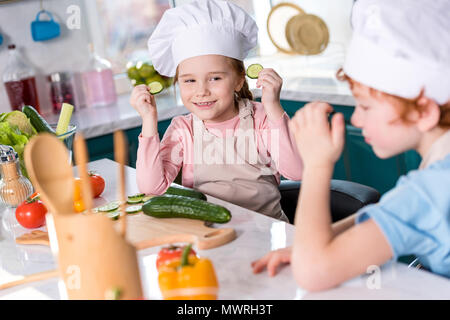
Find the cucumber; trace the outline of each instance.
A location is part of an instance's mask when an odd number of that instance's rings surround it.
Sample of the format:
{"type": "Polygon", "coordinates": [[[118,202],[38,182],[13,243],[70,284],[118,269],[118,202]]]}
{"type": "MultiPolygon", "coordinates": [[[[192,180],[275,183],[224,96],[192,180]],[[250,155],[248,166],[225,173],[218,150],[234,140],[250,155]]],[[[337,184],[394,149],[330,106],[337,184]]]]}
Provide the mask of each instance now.
{"type": "Polygon", "coordinates": [[[261,64],[251,64],[247,69],[246,73],[249,78],[253,79],[257,79],[260,72],[262,71],[263,67],[261,64]]]}
{"type": "Polygon", "coordinates": [[[45,132],[55,134],[55,132],[43,117],[41,117],[39,113],[31,106],[26,105],[22,107],[22,112],[30,119],[31,123],[38,133],[45,132]]]}
{"type": "Polygon", "coordinates": [[[171,195],[167,194],[167,195],[156,196],[145,202],[142,208],[144,214],[158,218],[183,218],[194,219],[213,222],[216,223],[225,223],[231,220],[231,214],[229,210],[221,206],[213,204],[203,200],[177,195],[171,195]]]}
{"type": "Polygon", "coordinates": [[[150,83],[149,82],[148,86],[150,93],[153,95],[160,93],[164,88],[162,84],[158,81],[154,81],[150,83]]]}
{"type": "Polygon", "coordinates": [[[132,205],[134,206],[130,206],[126,208],[126,213],[129,214],[133,214],[138,212],[142,210],[142,205],[132,205]]]}
{"type": "Polygon", "coordinates": [[[190,188],[185,187],[181,186],[171,186],[166,190],[165,194],[172,195],[176,195],[194,198],[203,200],[207,200],[207,198],[203,193],[190,188]]]}

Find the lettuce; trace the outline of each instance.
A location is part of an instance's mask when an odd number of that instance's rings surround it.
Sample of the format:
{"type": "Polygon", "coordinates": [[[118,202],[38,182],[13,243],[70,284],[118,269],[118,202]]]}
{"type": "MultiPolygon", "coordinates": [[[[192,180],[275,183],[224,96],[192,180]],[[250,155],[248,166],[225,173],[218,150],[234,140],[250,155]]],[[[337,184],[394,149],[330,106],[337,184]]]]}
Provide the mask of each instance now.
{"type": "MultiPolygon", "coordinates": [[[[32,127],[25,130],[28,132],[21,131],[17,125],[10,123],[13,121],[8,121],[8,116],[10,116],[10,120],[13,118],[18,118],[16,113],[12,118],[10,115],[19,111],[12,111],[14,112],[0,114],[0,144],[4,145],[8,145],[14,148],[14,150],[18,153],[20,165],[23,174],[28,177],[25,167],[24,163],[23,154],[25,146],[29,139],[36,134],[36,130],[32,127]]],[[[22,128],[25,128],[20,124],[22,128]]]]}

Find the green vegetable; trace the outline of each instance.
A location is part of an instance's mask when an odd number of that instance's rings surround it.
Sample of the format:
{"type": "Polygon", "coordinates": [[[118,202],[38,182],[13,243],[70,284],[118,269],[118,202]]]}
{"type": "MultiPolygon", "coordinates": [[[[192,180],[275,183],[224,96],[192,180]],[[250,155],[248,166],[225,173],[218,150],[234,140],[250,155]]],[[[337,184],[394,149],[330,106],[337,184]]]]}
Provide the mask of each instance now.
{"type": "Polygon", "coordinates": [[[112,220],[118,220],[120,216],[120,211],[116,210],[117,211],[113,211],[104,213],[106,217],[110,218],[112,220]]]}
{"type": "Polygon", "coordinates": [[[248,77],[252,79],[257,79],[260,72],[262,71],[263,67],[261,64],[251,64],[247,69],[247,71],[246,72],[248,77]]]}
{"type": "Polygon", "coordinates": [[[131,214],[136,213],[142,210],[142,205],[135,205],[127,207],[125,211],[126,211],[127,214],[131,214]]]}
{"type": "Polygon", "coordinates": [[[171,186],[166,190],[165,194],[176,195],[184,196],[203,200],[207,200],[207,198],[203,193],[190,188],[185,187],[181,186],[171,186]]]}
{"type": "Polygon", "coordinates": [[[120,201],[114,201],[99,207],[96,209],[100,212],[109,212],[114,211],[118,209],[120,205],[120,201]]]}
{"type": "Polygon", "coordinates": [[[42,118],[36,110],[31,106],[25,106],[22,108],[22,112],[30,119],[31,123],[38,133],[45,132],[55,134],[54,130],[51,127],[44,118],[42,118]]]}
{"type": "Polygon", "coordinates": [[[67,103],[63,103],[62,106],[56,130],[55,132],[58,136],[66,133],[68,130],[69,125],[71,117],[73,112],[74,106],[70,104],[67,103]]]}
{"type": "Polygon", "coordinates": [[[6,114],[2,117],[2,121],[6,121],[12,125],[16,125],[21,132],[29,137],[33,136],[37,133],[33,126],[31,125],[30,121],[25,114],[19,111],[13,111],[6,114]]]}
{"type": "Polygon", "coordinates": [[[138,194],[130,196],[127,197],[127,203],[132,204],[140,203],[143,202],[143,197],[144,199],[145,195],[144,193],[139,193],[141,194],[138,194]]]}
{"type": "Polygon", "coordinates": [[[161,196],[156,196],[145,202],[142,208],[144,214],[158,218],[184,218],[195,219],[219,223],[225,223],[231,220],[231,214],[229,210],[221,206],[213,204],[203,200],[177,195],[163,195],[161,196]]]}
{"type": "Polygon", "coordinates": [[[158,81],[154,81],[150,83],[149,82],[148,86],[150,93],[153,95],[160,93],[162,90],[163,92],[164,87],[162,83],[158,81]]]}
{"type": "MultiPolygon", "coordinates": [[[[17,125],[12,124],[5,120],[2,122],[0,122],[0,144],[11,146],[18,154],[19,158],[19,162],[22,172],[24,176],[28,177],[23,157],[23,152],[26,144],[29,140],[30,137],[19,129],[17,125]]],[[[3,114],[2,117],[4,120],[9,115],[7,114],[3,114]]]]}

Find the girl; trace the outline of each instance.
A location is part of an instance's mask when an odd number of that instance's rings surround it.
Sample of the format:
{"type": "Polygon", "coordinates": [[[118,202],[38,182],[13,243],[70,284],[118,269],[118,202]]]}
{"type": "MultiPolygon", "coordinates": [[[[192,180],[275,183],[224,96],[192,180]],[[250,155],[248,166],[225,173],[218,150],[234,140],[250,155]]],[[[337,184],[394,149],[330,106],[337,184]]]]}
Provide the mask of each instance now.
{"type": "Polygon", "coordinates": [[[226,1],[200,0],[166,11],[149,41],[149,49],[154,67],[160,73],[167,76],[175,76],[175,82],[179,84],[181,98],[185,106],[191,113],[185,116],[174,117],[161,142],[157,130],[157,115],[155,99],[144,85],[135,87],[129,101],[143,119],[137,158],[137,183],[141,192],[152,194],[162,194],[168,188],[182,167],[182,184],[213,196],[281,220],[288,221],[281,209],[278,188],[280,173],[290,179],[297,180],[301,179],[302,163],[288,128],[288,117],[281,107],[279,99],[282,81],[273,69],[262,69],[256,84],[262,88],[262,103],[254,102],[246,81],[243,60],[250,49],[256,45],[257,29],[255,22],[240,8],[226,1]]]}
{"type": "Polygon", "coordinates": [[[425,268],[446,277],[450,277],[450,84],[449,80],[450,24],[447,16],[450,9],[448,1],[427,2],[416,0],[412,1],[358,0],[353,11],[354,33],[344,68],[338,75],[349,83],[357,104],[351,119],[353,125],[362,129],[363,135],[378,157],[387,158],[411,149],[416,150],[422,157],[420,168],[400,178],[395,188],[383,196],[378,204],[366,206],[351,217],[332,225],[328,206],[330,181],[334,164],[341,154],[344,143],[344,121],[342,115],[335,115],[330,126],[326,115],[333,110],[328,104],[318,102],[310,103],[297,113],[289,125],[295,135],[298,148],[304,162],[303,182],[295,220],[296,229],[293,247],[272,252],[252,264],[255,274],[267,266],[270,275],[274,275],[278,264],[291,262],[295,279],[300,286],[311,291],[327,289],[365,272],[369,266],[383,264],[392,258],[414,254],[425,268]],[[422,39],[427,39],[429,46],[423,46],[422,39]]]}

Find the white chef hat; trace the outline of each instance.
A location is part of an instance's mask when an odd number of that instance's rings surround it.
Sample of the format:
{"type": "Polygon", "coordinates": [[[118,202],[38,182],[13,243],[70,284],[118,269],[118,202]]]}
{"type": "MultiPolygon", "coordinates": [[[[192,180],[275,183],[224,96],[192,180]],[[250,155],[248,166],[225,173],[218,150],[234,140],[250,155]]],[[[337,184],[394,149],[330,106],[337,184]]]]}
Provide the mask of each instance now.
{"type": "Polygon", "coordinates": [[[250,50],[256,46],[258,29],[254,20],[240,7],[230,2],[219,0],[197,0],[190,3],[173,8],[166,11],[148,41],[148,47],[151,59],[155,69],[161,74],[167,76],[174,76],[179,63],[188,58],[202,55],[215,54],[226,56],[240,60],[244,60],[250,50]]]}
{"type": "Polygon", "coordinates": [[[435,100],[438,104],[444,104],[450,100],[450,0],[358,0],[354,6],[352,14],[353,36],[347,52],[346,59],[343,69],[345,73],[353,79],[365,85],[387,93],[405,98],[414,98],[418,96],[423,88],[425,96],[435,100]]]}

